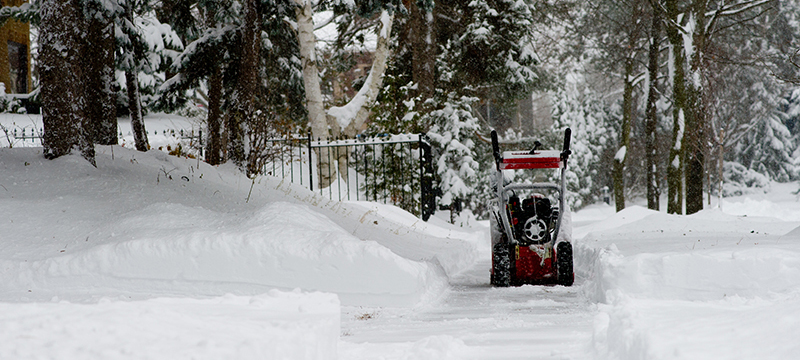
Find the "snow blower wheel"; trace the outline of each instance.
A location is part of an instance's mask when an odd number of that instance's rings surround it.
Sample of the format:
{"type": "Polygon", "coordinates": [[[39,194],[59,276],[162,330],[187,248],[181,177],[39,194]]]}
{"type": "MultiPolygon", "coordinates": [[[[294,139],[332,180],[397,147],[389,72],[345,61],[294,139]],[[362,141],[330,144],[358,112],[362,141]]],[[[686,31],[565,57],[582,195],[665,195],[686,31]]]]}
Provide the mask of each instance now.
{"type": "Polygon", "coordinates": [[[497,133],[493,130],[491,134],[493,156],[495,161],[496,172],[492,184],[492,190],[495,194],[490,218],[492,247],[492,270],[490,280],[492,285],[502,287],[530,284],[556,284],[571,286],[574,280],[571,239],[571,230],[562,226],[563,214],[569,210],[565,203],[566,166],[571,153],[570,148],[571,130],[566,128],[562,150],[539,150],[539,142],[532,150],[518,151],[500,151],[497,133]],[[521,183],[510,182],[505,176],[504,170],[527,170],[560,169],[560,183],[526,181],[521,183]]]}
{"type": "Polygon", "coordinates": [[[571,243],[566,242],[562,242],[557,245],[556,251],[558,280],[558,284],[565,286],[569,286],[573,285],[574,281],[573,258],[572,246],[571,243]]]}
{"type": "Polygon", "coordinates": [[[492,277],[491,281],[492,285],[500,287],[509,287],[511,284],[511,261],[509,248],[507,244],[499,243],[494,246],[493,253],[493,260],[492,277]]]}

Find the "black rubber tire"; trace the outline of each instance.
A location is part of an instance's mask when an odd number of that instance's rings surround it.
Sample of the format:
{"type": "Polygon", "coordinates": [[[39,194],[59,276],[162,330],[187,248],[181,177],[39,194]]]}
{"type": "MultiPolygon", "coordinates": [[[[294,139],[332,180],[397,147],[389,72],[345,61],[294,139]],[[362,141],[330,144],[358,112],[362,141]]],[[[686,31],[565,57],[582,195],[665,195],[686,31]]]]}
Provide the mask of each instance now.
{"type": "Polygon", "coordinates": [[[567,242],[562,242],[557,245],[556,252],[557,264],[558,284],[565,286],[570,286],[574,284],[573,252],[571,243],[567,242]]]}
{"type": "Polygon", "coordinates": [[[506,243],[498,243],[493,248],[493,262],[492,260],[493,268],[491,280],[491,284],[498,287],[509,287],[511,284],[511,261],[509,247],[506,243]]]}

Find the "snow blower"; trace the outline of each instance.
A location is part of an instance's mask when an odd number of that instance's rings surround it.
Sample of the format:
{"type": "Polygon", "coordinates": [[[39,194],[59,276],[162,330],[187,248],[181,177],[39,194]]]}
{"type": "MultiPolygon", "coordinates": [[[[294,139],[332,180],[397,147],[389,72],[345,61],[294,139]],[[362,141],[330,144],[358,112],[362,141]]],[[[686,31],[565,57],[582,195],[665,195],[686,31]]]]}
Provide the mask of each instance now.
{"type": "Polygon", "coordinates": [[[541,145],[537,140],[533,149],[529,151],[508,151],[500,152],[497,133],[493,130],[491,134],[493,154],[496,167],[496,175],[493,186],[496,198],[490,219],[491,226],[492,258],[491,284],[498,287],[519,286],[525,284],[554,284],[571,286],[574,281],[572,246],[569,241],[571,229],[562,227],[565,213],[568,209],[565,205],[565,174],[570,151],[571,131],[568,127],[565,131],[563,150],[538,150],[541,145]],[[527,181],[520,183],[509,182],[504,175],[504,170],[535,170],[537,169],[560,169],[560,183],[527,181]]]}

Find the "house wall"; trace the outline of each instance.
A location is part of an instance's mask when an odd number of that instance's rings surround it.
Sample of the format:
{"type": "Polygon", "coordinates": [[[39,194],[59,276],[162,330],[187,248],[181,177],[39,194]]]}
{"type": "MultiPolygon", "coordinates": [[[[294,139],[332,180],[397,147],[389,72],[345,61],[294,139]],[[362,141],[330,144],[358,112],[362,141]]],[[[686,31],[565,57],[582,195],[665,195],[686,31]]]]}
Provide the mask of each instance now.
{"type": "MultiPolygon", "coordinates": [[[[31,92],[31,71],[30,66],[31,62],[30,53],[30,28],[28,23],[24,23],[14,20],[8,20],[0,29],[0,82],[5,84],[6,93],[12,93],[13,87],[11,83],[8,42],[11,41],[25,45],[26,49],[27,69],[26,73],[27,91],[31,92]]],[[[2,6],[19,6],[27,2],[23,0],[1,0],[2,6]]]]}

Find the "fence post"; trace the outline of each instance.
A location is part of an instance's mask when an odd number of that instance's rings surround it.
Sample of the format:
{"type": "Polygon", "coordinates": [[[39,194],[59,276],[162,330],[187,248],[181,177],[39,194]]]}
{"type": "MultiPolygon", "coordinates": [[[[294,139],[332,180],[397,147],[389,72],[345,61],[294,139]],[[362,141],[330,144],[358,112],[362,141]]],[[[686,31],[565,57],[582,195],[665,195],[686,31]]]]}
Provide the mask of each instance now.
{"type": "Polygon", "coordinates": [[[420,190],[421,214],[423,221],[427,221],[434,212],[435,210],[435,197],[432,188],[433,173],[432,168],[432,162],[431,145],[424,140],[426,136],[423,132],[419,137],[420,161],[420,190]]]}
{"type": "Polygon", "coordinates": [[[309,188],[312,192],[313,190],[313,167],[312,148],[311,144],[312,142],[312,137],[310,129],[308,132],[308,140],[309,172],[309,188]]]}

